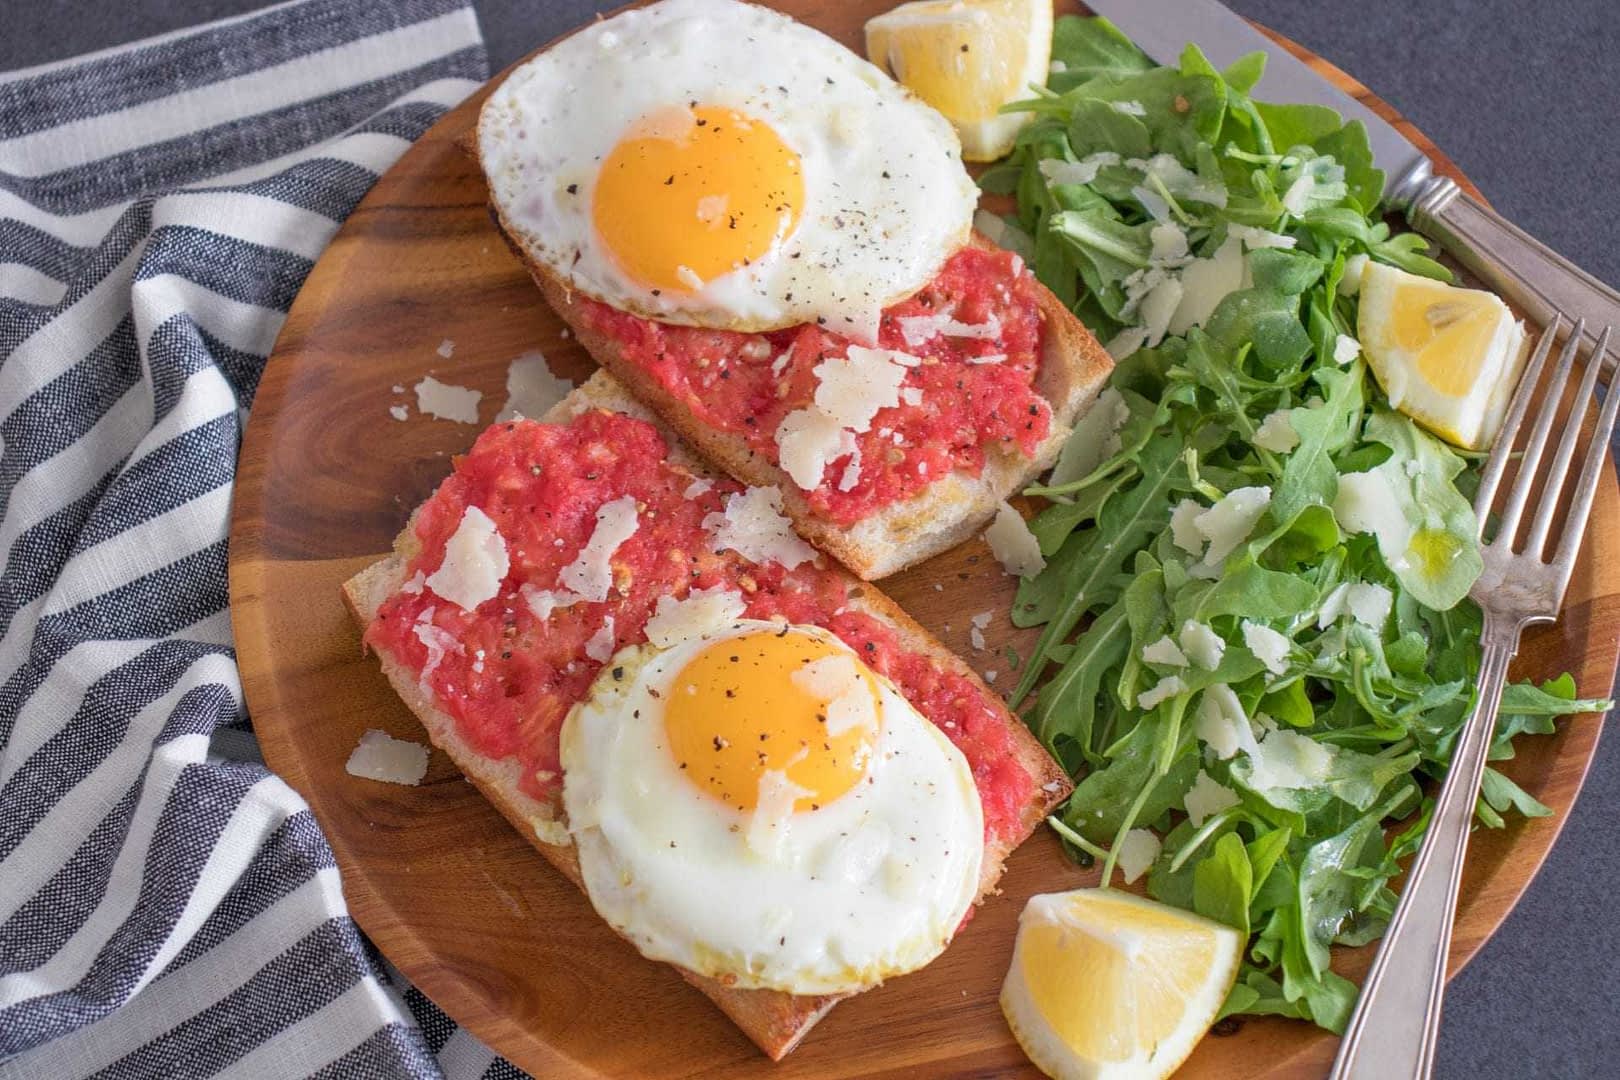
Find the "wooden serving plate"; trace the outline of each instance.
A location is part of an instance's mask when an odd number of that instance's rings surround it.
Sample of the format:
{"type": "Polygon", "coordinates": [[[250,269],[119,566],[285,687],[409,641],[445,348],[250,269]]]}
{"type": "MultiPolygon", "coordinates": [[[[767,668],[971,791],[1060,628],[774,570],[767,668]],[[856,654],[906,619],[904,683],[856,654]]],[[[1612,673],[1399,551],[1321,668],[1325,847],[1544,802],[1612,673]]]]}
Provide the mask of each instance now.
{"type": "MultiPolygon", "coordinates": [[[[592,367],[492,230],[477,169],[453,144],[473,123],[482,92],[445,116],[384,175],[344,225],[298,295],[259,387],[241,457],[230,545],[231,606],[244,689],[267,762],[308,800],[335,851],[353,916],[387,956],[449,1014],[523,1069],[549,1077],[972,1077],[1035,1075],[1010,1037],[996,1005],[1019,911],[1030,894],[1095,884],[1096,873],[1075,868],[1044,829],[1011,857],[1001,890],[933,965],[838,1006],[785,1062],[773,1066],[712,1005],[667,967],[643,960],[593,913],[586,899],[546,865],[437,751],[423,786],[409,789],[350,777],[343,764],[368,727],[423,742],[423,732],[361,650],[337,586],[378,556],[480,428],[416,415],[414,399],[391,392],[428,374],[484,391],[479,418],[488,424],[502,405],[509,361],[539,349],[558,373],[580,382],[592,367]],[[409,401],[412,418],[397,423],[388,407],[409,401]],[[453,359],[435,352],[449,338],[453,359]]],[[[1502,921],[1555,840],[1593,753],[1601,720],[1578,716],[1551,737],[1527,738],[1505,770],[1558,815],[1475,836],[1451,956],[1456,971],[1502,921]]],[[[1541,678],[1572,670],[1584,694],[1605,694],[1612,684],[1620,635],[1620,498],[1610,466],[1562,621],[1527,634],[1515,674],[1541,678]]],[[[1014,583],[975,541],[883,584],[918,619],[1005,687],[1014,680],[1002,648],[1031,644],[1000,615],[985,633],[991,651],[970,650],[967,618],[980,610],[1008,611],[1014,583]]],[[[1336,1040],[1304,1023],[1252,1018],[1202,1043],[1182,1073],[1189,1076],[1310,1076],[1323,1072],[1336,1040]]],[[[841,3],[792,0],[779,6],[857,49],[862,23],[893,0],[841,3]]],[[[1325,74],[1391,118],[1394,113],[1336,68],[1307,56],[1325,74]]],[[[1372,950],[1340,950],[1334,964],[1352,977],[1364,970],[1372,950]]],[[[1403,121],[1404,132],[1431,152],[1441,171],[1468,185],[1452,164],[1403,121]]]]}

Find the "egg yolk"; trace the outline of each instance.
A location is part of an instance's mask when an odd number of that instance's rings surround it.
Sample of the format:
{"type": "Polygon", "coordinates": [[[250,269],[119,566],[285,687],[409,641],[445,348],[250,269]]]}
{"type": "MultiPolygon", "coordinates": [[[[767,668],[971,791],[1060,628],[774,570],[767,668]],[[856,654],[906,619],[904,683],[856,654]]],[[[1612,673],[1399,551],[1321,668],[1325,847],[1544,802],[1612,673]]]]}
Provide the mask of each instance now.
{"type": "MultiPolygon", "coordinates": [[[[697,787],[744,813],[756,808],[762,776],[768,771],[784,772],[788,781],[807,792],[794,802],[795,812],[813,811],[832,802],[858,784],[867,772],[878,734],[875,724],[857,724],[830,734],[827,699],[812,693],[793,674],[824,657],[849,656],[848,652],[823,638],[786,630],[751,633],[709,644],[682,668],[665,697],[664,720],[669,747],[679,768],[697,787]]],[[[854,692],[871,695],[871,717],[878,718],[878,689],[871,671],[857,661],[854,692]]]]}
{"type": "Polygon", "coordinates": [[[700,106],[660,111],[634,125],[603,161],[593,194],[593,219],[597,232],[622,268],[635,280],[654,289],[688,292],[761,257],[795,229],[805,195],[800,159],[768,124],[725,107],[700,106]]]}

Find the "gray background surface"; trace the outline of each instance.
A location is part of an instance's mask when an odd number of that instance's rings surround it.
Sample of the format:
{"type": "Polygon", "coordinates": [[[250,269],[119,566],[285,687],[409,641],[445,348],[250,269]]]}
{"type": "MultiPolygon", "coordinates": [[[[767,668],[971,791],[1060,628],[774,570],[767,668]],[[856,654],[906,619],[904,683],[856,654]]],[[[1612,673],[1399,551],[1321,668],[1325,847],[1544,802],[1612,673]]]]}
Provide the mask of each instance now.
{"type": "MultiPolygon", "coordinates": [[[[1620,216],[1616,212],[1620,95],[1614,71],[1620,54],[1620,5],[1614,0],[1362,0],[1329,4],[1316,0],[1228,0],[1229,5],[1308,46],[1359,78],[1406,115],[1461,166],[1496,206],[1537,236],[1610,283],[1620,284],[1620,216]]],[[[1610,815],[1620,803],[1620,740],[1605,738],[1560,842],[1512,916],[1450,988],[1438,1072],[1444,1078],[1595,1077],[1620,1075],[1620,939],[1612,924],[1620,908],[1620,829],[1610,815]]],[[[0,0],[0,71],[39,64],[264,6],[261,0],[122,0],[116,3],[0,0]]],[[[475,0],[494,70],[618,0],[475,0]]]]}

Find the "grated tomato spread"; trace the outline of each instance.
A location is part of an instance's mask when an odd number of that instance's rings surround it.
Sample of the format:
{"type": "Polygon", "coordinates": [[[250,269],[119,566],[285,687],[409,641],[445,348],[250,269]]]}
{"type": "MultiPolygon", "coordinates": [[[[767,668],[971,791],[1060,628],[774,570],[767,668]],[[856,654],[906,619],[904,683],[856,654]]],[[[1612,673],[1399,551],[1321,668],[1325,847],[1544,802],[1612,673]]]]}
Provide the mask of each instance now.
{"type": "MultiPolygon", "coordinates": [[[[928,287],[883,311],[877,346],[919,358],[922,362],[908,371],[905,386],[921,393],[879,412],[868,430],[854,436],[859,450],[859,479],[850,490],[838,490],[852,454],[834,459],[817,487],[803,494],[817,514],[846,527],[912,496],[954,470],[979,476],[989,450],[1002,447],[1031,457],[1051,428],[1050,406],[1032,387],[1040,360],[1042,329],[1036,280],[1014,253],[969,246],[952,256],[928,287]],[[968,337],[939,333],[919,342],[906,334],[904,320],[947,315],[963,326],[996,326],[994,336],[968,337]]],[[[624,359],[642,369],[710,426],[742,438],[753,451],[778,464],[777,429],[786,415],[812,401],[818,381],[814,369],[823,359],[843,357],[852,342],[813,324],[757,334],[671,325],[642,318],[580,296],[585,325],[615,340],[624,359]]]]}
{"type": "Polygon", "coordinates": [[[1034,780],[1017,760],[1004,709],[969,679],[904,646],[889,624],[846,606],[859,584],[815,559],[788,570],[776,562],[754,563],[731,551],[717,552],[701,521],[742,486],[726,479],[694,486],[694,475],[669,458],[668,446],[654,425],[622,414],[593,409],[564,426],[520,420],[488,428],[416,515],[413,532],[421,548],[406,568],[407,583],[433,575],[468,507],[477,507],[493,521],[505,543],[510,565],[497,594],[470,612],[420,586],[399,590],[383,603],[364,637],[415,673],[474,749],[490,757],[520,761],[522,789],[544,799],[560,791],[559,735],[566,714],[587,692],[603,663],[586,657],[587,645],[612,620],[613,651],[647,640],[643,627],[661,597],[719,585],[744,594],[747,617],[823,626],[849,644],[959,747],[970,765],[981,797],[987,837],[1017,840],[1021,810],[1034,797],[1034,780]],[[593,533],[598,507],[628,495],[636,501],[637,529],[612,555],[612,588],[603,602],[580,601],[540,618],[519,594],[524,587],[550,591],[593,533]]]}

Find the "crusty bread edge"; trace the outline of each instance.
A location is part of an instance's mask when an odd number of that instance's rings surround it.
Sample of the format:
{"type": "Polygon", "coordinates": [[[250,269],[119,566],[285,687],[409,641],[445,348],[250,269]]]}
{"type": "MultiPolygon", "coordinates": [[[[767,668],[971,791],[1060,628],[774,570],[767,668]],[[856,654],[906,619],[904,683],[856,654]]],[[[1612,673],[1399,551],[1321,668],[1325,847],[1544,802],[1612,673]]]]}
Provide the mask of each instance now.
{"type": "MultiPolygon", "coordinates": [[[[454,720],[437,706],[406,667],[381,652],[377,656],[386,679],[437,745],[508,821],[553,866],[583,892],[584,886],[576,851],[563,832],[561,804],[538,801],[520,790],[517,762],[487,758],[458,734],[454,720]]],[[[844,995],[799,996],[777,991],[737,989],[671,964],[712,1001],[774,1061],[783,1058],[844,995]]],[[[1012,839],[985,845],[976,905],[994,891],[1006,857],[1072,789],[1069,778],[1010,710],[1004,715],[1014,742],[1014,755],[1037,783],[1040,797],[1026,806],[1021,819],[1023,829],[1012,839]]],[[[400,587],[416,546],[413,517],[396,538],[394,551],[346,581],[341,589],[350,612],[363,631],[382,603],[400,587]]],[[[892,600],[870,585],[861,585],[853,605],[892,625],[906,648],[926,654],[942,666],[963,674],[985,693],[994,696],[975,671],[935,639],[892,600]]],[[[658,422],[605,372],[599,372],[545,415],[547,422],[564,422],[588,408],[605,408],[658,422]]],[[[700,473],[707,472],[676,444],[671,446],[671,457],[700,473]]]]}

